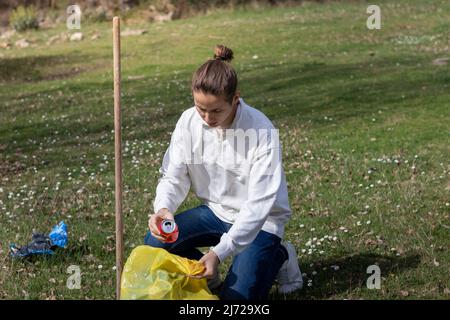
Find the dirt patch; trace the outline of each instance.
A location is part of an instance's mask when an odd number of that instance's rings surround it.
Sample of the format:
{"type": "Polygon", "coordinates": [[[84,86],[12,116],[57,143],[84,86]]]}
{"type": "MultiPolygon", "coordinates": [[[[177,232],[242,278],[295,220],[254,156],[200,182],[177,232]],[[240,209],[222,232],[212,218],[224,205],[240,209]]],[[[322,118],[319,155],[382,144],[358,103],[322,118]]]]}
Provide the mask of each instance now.
{"type": "Polygon", "coordinates": [[[10,161],[2,159],[0,159],[0,180],[4,177],[14,175],[18,173],[22,172],[27,168],[24,164],[19,161],[10,161]]]}
{"type": "Polygon", "coordinates": [[[8,83],[33,82],[49,80],[54,80],[70,78],[85,72],[94,70],[106,67],[106,63],[98,63],[95,68],[90,67],[82,63],[89,60],[84,56],[81,55],[77,56],[73,55],[69,57],[65,56],[49,56],[27,57],[3,59],[0,65],[0,83],[8,83]],[[72,65],[67,64],[72,63],[72,65]]]}

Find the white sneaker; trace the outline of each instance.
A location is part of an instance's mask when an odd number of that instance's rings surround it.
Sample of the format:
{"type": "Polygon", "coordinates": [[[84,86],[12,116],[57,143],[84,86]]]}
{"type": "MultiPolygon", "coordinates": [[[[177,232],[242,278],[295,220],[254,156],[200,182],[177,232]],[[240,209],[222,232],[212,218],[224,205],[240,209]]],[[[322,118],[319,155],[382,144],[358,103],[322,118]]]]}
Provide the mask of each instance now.
{"type": "Polygon", "coordinates": [[[288,254],[288,259],[284,263],[280,269],[276,278],[278,285],[278,292],[281,294],[287,294],[302,288],[303,284],[302,274],[299,267],[297,258],[297,254],[295,248],[291,243],[286,241],[281,243],[287,250],[288,254]]]}

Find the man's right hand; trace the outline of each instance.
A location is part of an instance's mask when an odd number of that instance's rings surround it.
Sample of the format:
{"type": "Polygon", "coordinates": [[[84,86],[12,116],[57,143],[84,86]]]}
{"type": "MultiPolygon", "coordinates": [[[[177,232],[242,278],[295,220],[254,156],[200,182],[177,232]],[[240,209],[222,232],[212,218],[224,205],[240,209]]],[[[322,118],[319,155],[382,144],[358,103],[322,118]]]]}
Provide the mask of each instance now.
{"type": "Polygon", "coordinates": [[[152,215],[151,216],[148,223],[149,228],[152,235],[157,239],[162,242],[164,242],[165,238],[161,236],[161,235],[158,229],[158,225],[160,225],[162,221],[166,219],[169,220],[175,220],[173,214],[166,208],[162,208],[156,213],[152,215]]]}

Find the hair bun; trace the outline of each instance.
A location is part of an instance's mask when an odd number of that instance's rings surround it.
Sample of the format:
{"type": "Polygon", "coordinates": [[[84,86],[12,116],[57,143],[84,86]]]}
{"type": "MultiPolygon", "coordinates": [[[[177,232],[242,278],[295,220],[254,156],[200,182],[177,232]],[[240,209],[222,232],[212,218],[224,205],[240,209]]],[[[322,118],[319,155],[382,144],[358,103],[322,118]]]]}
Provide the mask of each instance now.
{"type": "Polygon", "coordinates": [[[225,46],[221,45],[217,45],[215,49],[214,59],[218,60],[222,60],[230,63],[233,58],[233,51],[229,48],[225,46]]]}

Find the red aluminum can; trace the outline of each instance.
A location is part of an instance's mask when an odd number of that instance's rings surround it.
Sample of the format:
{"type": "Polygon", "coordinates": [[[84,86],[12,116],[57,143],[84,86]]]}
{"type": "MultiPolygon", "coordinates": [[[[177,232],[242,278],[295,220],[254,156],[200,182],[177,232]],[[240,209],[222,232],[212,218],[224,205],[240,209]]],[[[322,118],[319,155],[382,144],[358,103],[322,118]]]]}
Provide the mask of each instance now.
{"type": "Polygon", "coordinates": [[[162,221],[160,225],[158,225],[158,229],[161,235],[165,240],[164,242],[168,243],[172,243],[176,241],[178,237],[179,233],[178,227],[174,220],[170,220],[166,219],[162,221]]]}

